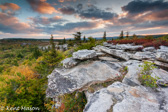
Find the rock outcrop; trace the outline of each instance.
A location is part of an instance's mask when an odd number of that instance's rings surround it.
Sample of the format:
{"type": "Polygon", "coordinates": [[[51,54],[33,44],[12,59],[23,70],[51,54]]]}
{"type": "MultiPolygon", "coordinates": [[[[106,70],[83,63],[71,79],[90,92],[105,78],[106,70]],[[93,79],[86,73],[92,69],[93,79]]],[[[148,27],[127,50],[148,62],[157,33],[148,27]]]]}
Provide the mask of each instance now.
{"type": "Polygon", "coordinates": [[[88,102],[85,107],[84,112],[123,112],[159,112],[159,103],[154,93],[149,92],[148,90],[140,86],[134,87],[124,84],[120,82],[116,82],[106,88],[102,89],[101,90],[96,92],[91,96],[89,97],[88,102]]]}
{"type": "Polygon", "coordinates": [[[87,103],[85,106],[84,112],[167,112],[168,110],[168,56],[168,47],[162,46],[157,50],[153,47],[144,48],[141,46],[137,46],[129,44],[117,45],[106,43],[105,42],[103,47],[99,45],[93,48],[95,50],[80,50],[73,53],[73,57],[63,60],[62,63],[64,68],[56,68],[48,77],[48,88],[46,92],[46,96],[54,99],[55,97],[76,91],[84,91],[87,98],[87,103]],[[147,61],[146,60],[154,63],[158,67],[150,71],[152,72],[151,76],[156,79],[157,84],[159,88],[153,89],[149,87],[143,86],[139,80],[140,73],[141,74],[143,61],[147,61]],[[108,85],[104,86],[97,86],[99,83],[107,83],[108,81],[108,85]],[[89,90],[90,87],[94,87],[94,91],[89,90]]]}
{"type": "Polygon", "coordinates": [[[62,61],[63,67],[67,68],[71,68],[78,64],[78,61],[76,60],[71,57],[72,58],[67,58],[62,61]]]}
{"type": "Polygon", "coordinates": [[[78,51],[73,53],[73,58],[76,59],[82,60],[89,59],[90,59],[97,56],[96,53],[96,51],[94,50],[80,50],[78,51]]]}
{"type": "Polygon", "coordinates": [[[55,69],[48,77],[48,82],[47,97],[52,97],[57,96],[62,94],[71,93],[75,91],[76,90],[84,89],[86,85],[87,86],[88,86],[92,84],[109,81],[121,76],[121,74],[119,71],[121,67],[119,64],[111,63],[106,63],[98,61],[95,61],[88,64],[82,64],[75,67],[71,69],[66,70],[64,69],[55,69]]]}

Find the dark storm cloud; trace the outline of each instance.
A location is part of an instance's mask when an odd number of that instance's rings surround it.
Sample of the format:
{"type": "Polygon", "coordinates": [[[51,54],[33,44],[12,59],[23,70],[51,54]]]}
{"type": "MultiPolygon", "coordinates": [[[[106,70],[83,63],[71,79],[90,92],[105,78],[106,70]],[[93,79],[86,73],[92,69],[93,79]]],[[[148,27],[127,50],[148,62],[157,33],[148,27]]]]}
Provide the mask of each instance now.
{"type": "Polygon", "coordinates": [[[88,9],[80,11],[81,12],[78,12],[80,17],[82,18],[91,19],[99,19],[108,20],[113,19],[113,18],[118,16],[116,13],[108,12],[104,10],[102,10],[93,5],[90,5],[88,9]]]}
{"type": "Polygon", "coordinates": [[[142,13],[148,11],[155,11],[168,9],[168,2],[167,2],[163,0],[152,1],[148,0],[148,1],[135,0],[131,2],[130,2],[125,6],[122,7],[123,12],[124,11],[128,11],[130,13],[142,13]]]}
{"type": "Polygon", "coordinates": [[[75,14],[76,11],[75,10],[73,7],[62,7],[64,8],[59,8],[59,11],[63,14],[72,15],[70,14],[75,14]]]}
{"type": "Polygon", "coordinates": [[[60,23],[68,21],[59,16],[54,16],[56,17],[49,17],[51,18],[43,17],[33,17],[35,18],[32,17],[28,19],[32,20],[33,24],[38,25],[50,25],[54,23],[55,25],[55,23],[58,24],[62,24],[60,23]]]}
{"type": "Polygon", "coordinates": [[[77,32],[75,31],[84,30],[93,29],[98,27],[99,23],[95,22],[89,22],[85,21],[83,22],[79,22],[71,23],[67,23],[63,25],[55,25],[52,27],[37,27],[37,29],[42,29],[48,33],[50,33],[57,32],[57,33],[61,31],[61,32],[70,31],[77,32]]]}

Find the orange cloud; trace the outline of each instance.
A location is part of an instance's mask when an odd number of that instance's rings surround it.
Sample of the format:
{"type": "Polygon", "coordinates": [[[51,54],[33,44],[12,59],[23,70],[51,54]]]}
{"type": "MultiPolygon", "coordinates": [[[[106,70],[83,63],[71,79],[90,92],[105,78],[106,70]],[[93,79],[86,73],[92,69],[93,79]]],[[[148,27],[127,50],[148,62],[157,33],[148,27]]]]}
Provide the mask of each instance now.
{"type": "Polygon", "coordinates": [[[8,10],[14,10],[15,11],[20,9],[20,8],[17,4],[11,3],[5,3],[1,5],[0,6],[0,7],[3,11],[8,10]]]}
{"type": "Polygon", "coordinates": [[[27,33],[36,32],[37,30],[35,29],[30,25],[28,23],[20,22],[19,19],[10,15],[0,12],[0,22],[1,26],[0,27],[1,31],[5,32],[9,32],[10,34],[10,32],[15,33],[27,33]]]}
{"type": "Polygon", "coordinates": [[[34,11],[44,14],[49,14],[58,13],[58,11],[52,6],[48,3],[47,4],[46,0],[27,0],[28,2],[31,6],[34,11]]]}

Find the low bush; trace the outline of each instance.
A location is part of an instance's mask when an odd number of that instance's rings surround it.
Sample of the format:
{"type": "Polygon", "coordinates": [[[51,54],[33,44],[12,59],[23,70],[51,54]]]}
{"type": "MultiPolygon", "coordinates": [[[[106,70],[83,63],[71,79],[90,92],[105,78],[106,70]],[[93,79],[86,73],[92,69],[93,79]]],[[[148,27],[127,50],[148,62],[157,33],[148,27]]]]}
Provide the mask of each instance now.
{"type": "Polygon", "coordinates": [[[160,78],[156,77],[155,78],[151,76],[152,70],[157,67],[154,66],[154,63],[149,62],[145,61],[143,65],[140,65],[141,68],[142,66],[142,68],[141,72],[139,76],[139,80],[143,86],[144,85],[148,87],[155,88],[159,87],[157,85],[157,80],[160,78]]]}

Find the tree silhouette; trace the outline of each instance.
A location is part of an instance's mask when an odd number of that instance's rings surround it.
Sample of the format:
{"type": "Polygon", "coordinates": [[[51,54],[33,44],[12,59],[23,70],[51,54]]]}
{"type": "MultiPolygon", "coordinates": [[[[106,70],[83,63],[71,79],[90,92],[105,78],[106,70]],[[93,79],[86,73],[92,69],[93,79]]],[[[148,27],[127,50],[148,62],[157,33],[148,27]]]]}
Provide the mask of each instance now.
{"type": "Polygon", "coordinates": [[[119,39],[123,39],[124,38],[124,34],[122,30],[119,37],[119,39]]]}
{"type": "Polygon", "coordinates": [[[76,34],[73,34],[74,36],[75,41],[80,42],[81,42],[81,34],[83,33],[79,32],[76,32],[76,34]]]}
{"type": "Polygon", "coordinates": [[[103,40],[106,40],[106,31],[105,31],[103,36],[103,40]]]}
{"type": "Polygon", "coordinates": [[[126,38],[129,38],[129,32],[127,30],[126,34],[126,38]]]}

